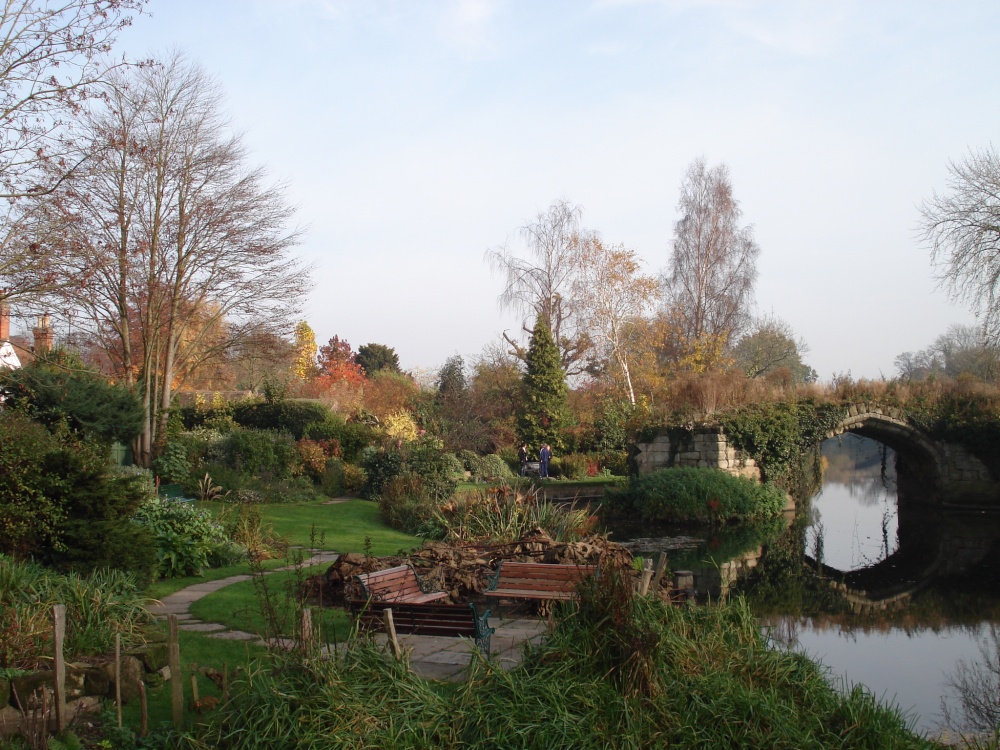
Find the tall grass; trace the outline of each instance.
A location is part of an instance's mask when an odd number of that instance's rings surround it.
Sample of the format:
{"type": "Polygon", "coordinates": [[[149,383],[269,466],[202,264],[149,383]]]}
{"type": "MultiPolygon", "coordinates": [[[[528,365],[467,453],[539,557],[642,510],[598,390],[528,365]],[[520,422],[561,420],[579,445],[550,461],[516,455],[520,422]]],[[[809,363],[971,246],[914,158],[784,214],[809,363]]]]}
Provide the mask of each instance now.
{"type": "Polygon", "coordinates": [[[106,653],[114,649],[114,634],[121,633],[124,646],[129,647],[144,642],[142,627],[152,621],[144,606],[145,600],[137,591],[134,579],[130,575],[114,570],[99,570],[87,576],[63,575],[34,564],[17,562],[0,554],[0,668],[33,668],[51,656],[52,633],[51,614],[53,604],[63,604],[67,607],[64,650],[67,658],[106,653]]]}
{"type": "Polygon", "coordinates": [[[445,688],[421,679],[367,641],[355,641],[332,660],[296,658],[257,668],[237,683],[214,724],[200,729],[187,748],[454,748],[492,750],[519,748],[686,748],[747,747],[790,748],[921,748],[933,745],[910,732],[900,711],[882,706],[862,687],[841,691],[830,685],[823,670],[803,656],[769,648],[747,606],[741,601],[707,607],[672,607],[655,598],[635,596],[628,576],[611,571],[582,588],[580,604],[559,612],[555,629],[544,644],[527,649],[522,665],[508,672],[496,664],[475,657],[468,680],[456,688],[445,688]]]}

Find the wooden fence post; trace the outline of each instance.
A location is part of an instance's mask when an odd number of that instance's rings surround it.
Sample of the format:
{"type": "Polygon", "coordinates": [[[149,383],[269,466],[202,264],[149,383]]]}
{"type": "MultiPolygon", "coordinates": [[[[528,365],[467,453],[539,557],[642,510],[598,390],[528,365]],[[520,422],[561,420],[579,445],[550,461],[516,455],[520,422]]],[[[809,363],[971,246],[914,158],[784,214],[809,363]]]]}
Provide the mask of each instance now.
{"type": "Polygon", "coordinates": [[[651,579],[653,574],[652,559],[647,557],[644,561],[640,585],[639,590],[639,594],[644,596],[648,592],[651,579]]]}
{"type": "Polygon", "coordinates": [[[667,552],[660,552],[658,557],[652,582],[651,583],[651,588],[655,591],[659,589],[661,580],[666,570],[668,559],[667,552]]]}
{"type": "Polygon", "coordinates": [[[54,665],[54,703],[57,732],[61,733],[65,731],[67,725],[66,694],[65,680],[66,676],[66,667],[64,657],[64,646],[66,619],[66,606],[61,604],[55,604],[52,613],[53,619],[54,665]]]}
{"type": "Polygon", "coordinates": [[[168,658],[171,682],[172,708],[172,719],[175,727],[181,728],[183,724],[183,688],[179,644],[179,632],[177,616],[171,613],[168,617],[168,658]]]}
{"type": "Polygon", "coordinates": [[[397,658],[401,657],[402,651],[398,641],[394,623],[392,608],[386,608],[383,612],[385,626],[394,655],[397,658]]]}
{"type": "Polygon", "coordinates": [[[116,633],[115,638],[115,693],[117,722],[118,728],[122,729],[122,710],[121,687],[121,638],[120,633],[116,633]]]}
{"type": "Polygon", "coordinates": [[[308,653],[311,649],[314,635],[313,631],[312,612],[311,608],[305,608],[302,612],[301,645],[301,649],[303,653],[308,653]]]}

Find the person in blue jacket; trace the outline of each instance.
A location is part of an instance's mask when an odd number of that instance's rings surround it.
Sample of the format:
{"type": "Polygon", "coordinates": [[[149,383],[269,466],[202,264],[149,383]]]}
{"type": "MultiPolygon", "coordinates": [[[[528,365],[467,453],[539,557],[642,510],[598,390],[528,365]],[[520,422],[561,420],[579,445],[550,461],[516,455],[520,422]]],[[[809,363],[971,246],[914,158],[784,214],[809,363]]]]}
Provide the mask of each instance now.
{"type": "Polygon", "coordinates": [[[542,445],[540,452],[540,467],[539,476],[542,478],[549,478],[549,464],[551,457],[551,447],[548,443],[542,445]]]}

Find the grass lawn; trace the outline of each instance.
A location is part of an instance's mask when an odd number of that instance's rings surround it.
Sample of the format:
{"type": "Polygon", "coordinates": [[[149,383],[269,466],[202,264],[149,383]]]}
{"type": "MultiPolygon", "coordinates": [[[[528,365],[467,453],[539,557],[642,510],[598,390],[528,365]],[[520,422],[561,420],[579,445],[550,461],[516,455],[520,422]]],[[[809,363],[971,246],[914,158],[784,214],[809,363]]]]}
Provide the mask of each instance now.
{"type": "MultiPolygon", "coordinates": [[[[341,552],[364,552],[366,536],[371,539],[371,553],[377,556],[391,554],[421,546],[422,539],[392,529],[382,523],[377,504],[362,500],[350,500],[332,505],[322,500],[299,503],[260,505],[263,516],[291,545],[341,552]]],[[[154,582],[146,592],[150,597],[158,599],[188,586],[240,574],[247,574],[251,571],[247,562],[205,571],[202,576],[171,579],[154,582]]],[[[218,514],[225,504],[218,502],[200,502],[197,506],[209,509],[213,514],[218,514]]],[[[283,558],[264,562],[265,570],[286,565],[290,562],[283,558]]]]}
{"type": "MultiPolygon", "coordinates": [[[[265,634],[265,622],[260,600],[253,581],[247,581],[228,586],[193,603],[191,607],[192,614],[198,619],[206,622],[219,623],[231,628],[259,634],[265,634]]],[[[270,574],[264,578],[274,610],[279,620],[280,635],[288,636],[294,633],[295,603],[293,593],[306,577],[322,572],[329,566],[321,565],[270,574]]],[[[322,628],[322,637],[328,642],[342,641],[346,638],[350,625],[346,612],[340,608],[320,610],[314,607],[313,612],[314,623],[322,628]]]]}
{"type": "MultiPolygon", "coordinates": [[[[243,641],[232,641],[210,638],[202,634],[180,631],[180,655],[182,667],[185,702],[185,718],[190,723],[195,718],[190,709],[191,695],[191,665],[212,667],[221,671],[224,664],[230,672],[238,667],[246,667],[252,660],[266,657],[266,648],[243,641]]],[[[168,680],[162,686],[148,689],[149,728],[153,729],[171,721],[171,684],[168,680]]],[[[139,700],[123,706],[123,724],[138,729],[141,720],[139,700]]],[[[198,675],[199,697],[211,695],[218,697],[221,691],[204,676],[198,675]]],[[[166,623],[161,626],[166,630],[166,623]]]]}

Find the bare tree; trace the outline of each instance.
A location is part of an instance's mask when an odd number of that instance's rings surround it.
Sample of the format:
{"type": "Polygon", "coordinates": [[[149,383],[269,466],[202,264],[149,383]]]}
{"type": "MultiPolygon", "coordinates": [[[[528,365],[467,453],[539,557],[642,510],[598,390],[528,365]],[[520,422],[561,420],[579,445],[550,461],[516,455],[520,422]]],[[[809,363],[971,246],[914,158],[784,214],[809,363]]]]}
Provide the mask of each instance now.
{"type": "Polygon", "coordinates": [[[604,356],[614,361],[621,373],[627,395],[632,406],[636,403],[630,368],[634,345],[642,330],[640,323],[643,314],[654,302],[658,289],[657,279],[641,273],[641,261],[635,252],[620,245],[607,245],[597,238],[591,238],[583,245],[577,277],[574,281],[573,296],[577,303],[582,321],[592,338],[600,347],[604,356]]]}
{"type": "Polygon", "coordinates": [[[247,167],[247,153],[240,136],[232,132],[221,110],[221,89],[200,69],[175,54],[164,62],[114,75],[106,93],[106,106],[88,120],[86,149],[94,155],[76,180],[41,203],[48,221],[62,220],[63,233],[59,237],[69,276],[64,294],[85,313],[120,377],[138,387],[145,400],[148,422],[136,448],[137,459],[148,464],[165,422],[179,378],[195,364],[217,356],[252,333],[287,333],[308,283],[306,270],[289,254],[299,235],[287,227],[292,215],[280,186],[266,185],[262,169],[247,167]]]}
{"type": "Polygon", "coordinates": [[[141,11],[147,0],[7,0],[0,5],[0,198],[6,199],[7,209],[0,221],[0,300],[30,300],[53,288],[58,276],[52,273],[52,248],[27,236],[21,199],[52,192],[68,177],[86,156],[70,138],[70,127],[109,69],[118,65],[107,58],[118,32],[132,21],[128,13],[141,11]]]}
{"type": "Polygon", "coordinates": [[[686,338],[692,342],[707,337],[719,339],[725,348],[744,329],[748,321],[757,274],[756,263],[760,250],[753,237],[752,226],[740,226],[742,212],[733,194],[728,168],[721,164],[710,169],[703,158],[699,158],[688,168],[681,186],[681,195],[678,206],[681,217],[676,223],[671,258],[665,281],[665,290],[686,338]]]}
{"type": "MultiPolygon", "coordinates": [[[[487,251],[486,258],[493,272],[502,274],[505,280],[504,290],[498,299],[501,307],[522,315],[522,330],[529,335],[536,319],[541,316],[549,321],[553,338],[560,350],[562,363],[567,376],[583,372],[583,360],[590,346],[589,338],[579,326],[579,317],[576,302],[573,297],[573,285],[580,266],[581,251],[593,235],[580,227],[582,208],[561,200],[553,203],[547,212],[538,214],[535,221],[520,228],[519,234],[528,249],[530,257],[526,259],[515,256],[505,246],[487,251]]],[[[505,333],[504,337],[521,361],[525,359],[527,349],[505,333]]]]}
{"type": "Polygon", "coordinates": [[[948,194],[935,194],[921,205],[921,236],[930,247],[932,263],[936,266],[938,280],[954,300],[968,303],[981,322],[984,333],[991,343],[1000,343],[1000,157],[992,146],[977,152],[971,151],[961,163],[949,163],[948,194]]]}

